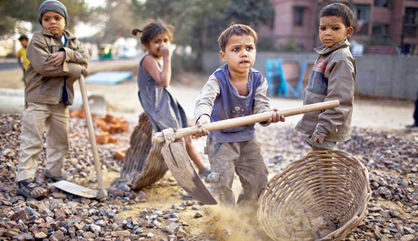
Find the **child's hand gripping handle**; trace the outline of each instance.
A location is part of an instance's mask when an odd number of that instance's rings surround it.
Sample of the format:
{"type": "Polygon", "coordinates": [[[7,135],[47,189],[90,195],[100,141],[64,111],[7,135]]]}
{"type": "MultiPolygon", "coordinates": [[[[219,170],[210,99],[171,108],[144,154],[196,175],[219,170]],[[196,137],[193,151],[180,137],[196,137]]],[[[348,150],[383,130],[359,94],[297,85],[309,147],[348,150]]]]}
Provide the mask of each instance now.
{"type": "MultiPolygon", "coordinates": [[[[260,122],[268,121],[272,115],[274,111],[267,112],[241,117],[233,118],[225,120],[214,122],[209,123],[202,126],[203,127],[194,126],[175,130],[174,134],[176,139],[180,139],[180,138],[198,133],[200,128],[204,128],[209,131],[214,131],[234,127],[248,125],[260,122]]],[[[278,111],[282,116],[286,117],[305,113],[309,112],[318,111],[338,107],[340,104],[338,100],[334,100],[332,101],[322,102],[313,104],[305,105],[298,107],[291,108],[278,111]]],[[[155,133],[153,138],[155,142],[159,143],[163,143],[165,139],[162,132],[157,132],[159,133],[155,133]]]]}

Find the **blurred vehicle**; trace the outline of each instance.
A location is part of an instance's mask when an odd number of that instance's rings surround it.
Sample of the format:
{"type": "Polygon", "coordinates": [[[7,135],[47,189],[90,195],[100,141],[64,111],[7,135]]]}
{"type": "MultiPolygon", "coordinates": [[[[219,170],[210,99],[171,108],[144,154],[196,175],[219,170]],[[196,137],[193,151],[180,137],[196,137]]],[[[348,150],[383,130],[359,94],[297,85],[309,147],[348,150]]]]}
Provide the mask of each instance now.
{"type": "Polygon", "coordinates": [[[99,60],[108,60],[113,58],[112,53],[112,48],[113,48],[111,44],[100,44],[98,52],[99,60]]]}
{"type": "Polygon", "coordinates": [[[128,47],[123,47],[121,51],[118,54],[118,58],[121,59],[126,59],[135,58],[141,55],[141,51],[137,50],[136,48],[128,47]]]}

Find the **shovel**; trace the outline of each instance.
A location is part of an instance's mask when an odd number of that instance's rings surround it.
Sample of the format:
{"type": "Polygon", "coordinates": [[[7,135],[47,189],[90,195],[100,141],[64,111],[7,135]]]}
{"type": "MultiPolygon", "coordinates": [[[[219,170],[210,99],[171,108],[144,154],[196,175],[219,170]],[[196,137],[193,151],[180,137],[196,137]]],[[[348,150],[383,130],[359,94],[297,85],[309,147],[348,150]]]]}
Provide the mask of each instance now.
{"type": "MultiPolygon", "coordinates": [[[[175,130],[171,129],[166,129],[160,132],[154,134],[153,140],[158,143],[165,143],[162,148],[162,154],[167,165],[173,175],[179,184],[189,194],[195,199],[205,204],[209,204],[213,205],[217,203],[212,195],[195,171],[192,165],[183,142],[173,142],[176,140],[186,136],[197,134],[202,127],[209,131],[219,130],[234,127],[253,124],[259,122],[267,121],[273,115],[274,111],[270,111],[262,113],[219,121],[206,124],[201,127],[195,126],[175,130]]],[[[309,112],[322,110],[336,107],[340,104],[338,100],[312,104],[294,108],[284,109],[277,112],[286,117],[309,112]]]]}
{"type": "Polygon", "coordinates": [[[89,106],[88,98],[85,84],[83,75],[81,75],[79,81],[80,89],[82,97],[84,110],[85,110],[86,120],[89,133],[89,140],[91,145],[91,149],[93,156],[96,175],[97,180],[99,188],[98,190],[93,190],[71,182],[64,180],[56,182],[51,184],[57,188],[69,193],[79,196],[89,198],[95,198],[100,200],[104,200],[107,196],[105,188],[104,188],[102,172],[100,162],[95,136],[94,128],[89,106]]]}

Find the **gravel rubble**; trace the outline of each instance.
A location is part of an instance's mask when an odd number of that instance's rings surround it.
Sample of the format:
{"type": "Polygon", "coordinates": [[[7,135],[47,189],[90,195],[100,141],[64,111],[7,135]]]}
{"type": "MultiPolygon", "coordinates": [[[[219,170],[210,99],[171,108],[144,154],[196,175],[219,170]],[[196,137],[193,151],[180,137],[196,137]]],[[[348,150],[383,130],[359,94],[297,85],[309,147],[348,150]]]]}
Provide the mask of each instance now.
{"type": "MultiPolygon", "coordinates": [[[[27,199],[16,195],[15,175],[19,152],[20,115],[0,115],[0,234],[1,240],[164,240],[216,240],[214,233],[194,232],[200,227],[182,220],[182,212],[191,212],[196,222],[210,214],[204,205],[191,199],[181,191],[172,195],[178,196],[178,202],[170,204],[168,209],[159,209],[149,199],[149,194],[141,190],[131,190],[126,186],[112,191],[105,202],[78,197],[50,187],[49,196],[41,200],[27,199]],[[138,202],[147,206],[136,212],[135,206],[138,202]],[[136,213],[132,216],[125,218],[124,212],[136,213]]],[[[360,160],[369,170],[372,196],[368,206],[368,212],[363,222],[348,235],[345,240],[395,240],[410,241],[418,239],[418,132],[414,130],[373,130],[361,128],[353,128],[352,139],[346,143],[339,144],[337,148],[352,154],[360,160]]],[[[266,127],[257,127],[257,135],[267,165],[271,174],[280,172],[293,160],[301,159],[310,150],[304,142],[304,136],[296,132],[291,126],[279,125],[273,125],[266,127]]],[[[70,149],[65,162],[65,174],[68,180],[81,185],[93,188],[97,187],[93,162],[88,141],[86,124],[84,120],[70,118],[70,149]]],[[[119,141],[115,144],[98,145],[103,170],[119,172],[122,163],[113,158],[114,151],[128,146],[130,132],[117,134],[119,141]]],[[[155,184],[168,188],[176,185],[172,178],[167,176],[155,184]]],[[[39,168],[35,182],[48,189],[48,184],[43,177],[43,168],[39,168]]],[[[45,151],[39,155],[39,165],[45,166],[45,151]]]]}

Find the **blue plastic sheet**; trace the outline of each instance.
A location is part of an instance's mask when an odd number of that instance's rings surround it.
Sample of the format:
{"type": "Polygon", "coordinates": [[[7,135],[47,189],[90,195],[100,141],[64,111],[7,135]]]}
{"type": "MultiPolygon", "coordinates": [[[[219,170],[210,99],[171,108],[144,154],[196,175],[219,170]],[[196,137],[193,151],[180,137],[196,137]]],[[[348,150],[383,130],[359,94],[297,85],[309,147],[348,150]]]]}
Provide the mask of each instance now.
{"type": "Polygon", "coordinates": [[[112,85],[115,84],[119,83],[125,80],[131,80],[132,78],[132,73],[130,72],[97,72],[96,74],[90,75],[85,78],[85,82],[88,83],[110,84],[112,85]]]}

